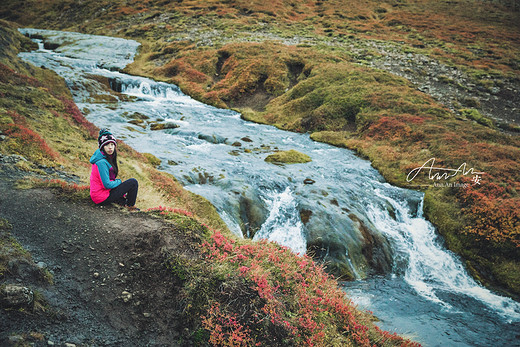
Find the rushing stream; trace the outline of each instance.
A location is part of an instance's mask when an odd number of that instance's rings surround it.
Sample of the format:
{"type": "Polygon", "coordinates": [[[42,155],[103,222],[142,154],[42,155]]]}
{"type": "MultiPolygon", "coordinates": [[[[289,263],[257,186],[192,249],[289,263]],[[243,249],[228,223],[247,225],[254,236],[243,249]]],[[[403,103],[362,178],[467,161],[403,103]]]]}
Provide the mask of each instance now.
{"type": "Polygon", "coordinates": [[[508,298],[499,296],[480,286],[468,275],[459,259],[444,248],[432,225],[422,217],[422,193],[390,186],[368,162],[355,156],[351,151],[312,141],[308,135],[287,132],[268,126],[243,121],[238,113],[205,105],[183,94],[176,86],[126,74],[120,72],[133,58],[139,44],[133,41],[81,34],[29,29],[21,29],[22,33],[32,36],[40,45],[39,51],[19,54],[24,60],[53,70],[65,78],[76,103],[88,119],[99,127],[105,127],[138,151],[151,153],[163,161],[159,169],[172,173],[189,190],[205,197],[213,203],[230,229],[240,237],[267,238],[289,247],[296,253],[304,253],[310,248],[320,258],[341,264],[357,280],[344,283],[345,292],[361,307],[371,311],[382,320],[379,324],[384,329],[408,336],[427,346],[519,346],[520,332],[520,304],[508,298]],[[313,161],[303,164],[277,165],[263,161],[273,151],[294,149],[310,156],[313,161]],[[154,121],[164,125],[166,129],[154,131],[150,129],[154,121]],[[44,48],[41,38],[52,47],[53,51],[44,48]],[[367,244],[367,233],[372,241],[367,244]]]}

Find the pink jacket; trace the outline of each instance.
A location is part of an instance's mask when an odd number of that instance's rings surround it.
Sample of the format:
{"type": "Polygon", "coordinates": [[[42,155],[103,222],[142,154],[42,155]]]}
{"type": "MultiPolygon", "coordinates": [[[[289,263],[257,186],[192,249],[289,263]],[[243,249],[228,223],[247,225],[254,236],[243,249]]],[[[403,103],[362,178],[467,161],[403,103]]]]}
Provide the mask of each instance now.
{"type": "Polygon", "coordinates": [[[121,180],[114,178],[113,169],[99,149],[98,149],[91,158],[92,168],[90,178],[90,196],[94,203],[98,204],[106,200],[109,196],[111,190],[121,184],[121,180]]]}

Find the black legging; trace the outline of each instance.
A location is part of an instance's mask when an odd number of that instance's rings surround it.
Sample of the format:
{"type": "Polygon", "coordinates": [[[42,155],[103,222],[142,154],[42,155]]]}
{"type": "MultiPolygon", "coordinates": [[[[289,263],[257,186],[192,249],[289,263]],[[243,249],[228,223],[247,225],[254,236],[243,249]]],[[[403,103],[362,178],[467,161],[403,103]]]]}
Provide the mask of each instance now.
{"type": "Polygon", "coordinates": [[[114,202],[124,206],[134,206],[135,204],[138,191],[138,181],[134,177],[123,182],[118,186],[110,190],[110,194],[107,199],[100,203],[100,205],[106,205],[114,202]]]}

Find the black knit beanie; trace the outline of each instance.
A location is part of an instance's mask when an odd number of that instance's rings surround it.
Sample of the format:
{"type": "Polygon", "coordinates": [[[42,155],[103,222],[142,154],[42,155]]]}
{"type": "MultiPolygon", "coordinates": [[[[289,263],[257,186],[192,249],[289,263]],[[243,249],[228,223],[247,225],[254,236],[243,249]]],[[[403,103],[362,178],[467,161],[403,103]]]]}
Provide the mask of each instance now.
{"type": "Polygon", "coordinates": [[[117,147],[116,138],[106,129],[102,129],[99,131],[98,142],[100,150],[103,146],[111,142],[115,144],[117,147]]]}

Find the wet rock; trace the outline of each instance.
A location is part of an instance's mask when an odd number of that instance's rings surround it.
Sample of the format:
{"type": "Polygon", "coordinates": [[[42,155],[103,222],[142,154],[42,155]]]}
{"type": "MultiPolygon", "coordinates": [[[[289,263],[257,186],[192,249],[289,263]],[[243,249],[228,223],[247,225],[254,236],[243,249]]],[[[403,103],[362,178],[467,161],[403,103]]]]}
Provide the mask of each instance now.
{"type": "Polygon", "coordinates": [[[179,125],[176,124],[171,122],[166,122],[168,123],[151,123],[150,125],[150,129],[154,131],[168,129],[172,129],[179,128],[179,125]]]}
{"type": "Polygon", "coordinates": [[[258,194],[257,192],[249,191],[242,196],[239,201],[240,207],[240,219],[242,223],[242,231],[245,236],[252,238],[257,231],[261,228],[262,224],[266,221],[269,212],[265,206],[265,204],[258,194]]]}
{"type": "Polygon", "coordinates": [[[308,178],[306,178],[303,182],[303,183],[308,185],[316,183],[315,182],[315,180],[308,178]]]}
{"type": "Polygon", "coordinates": [[[244,142],[249,142],[249,143],[254,141],[252,140],[248,137],[244,137],[240,139],[244,142]]]}
{"type": "Polygon", "coordinates": [[[27,287],[13,284],[8,284],[0,289],[0,306],[7,308],[14,308],[29,307],[33,302],[34,298],[34,294],[32,290],[27,287]]]}
{"type": "Polygon", "coordinates": [[[198,137],[199,139],[204,140],[210,143],[217,144],[221,144],[226,142],[227,138],[217,135],[211,135],[203,134],[199,134],[198,137]]]}
{"type": "Polygon", "coordinates": [[[144,122],[143,120],[139,119],[133,119],[135,120],[130,120],[128,123],[139,126],[144,128],[145,127],[144,122]]]}
{"type": "Polygon", "coordinates": [[[232,146],[237,147],[241,147],[242,146],[241,142],[236,141],[236,142],[233,143],[232,146]]]}
{"type": "Polygon", "coordinates": [[[312,216],[312,212],[311,210],[303,209],[301,210],[300,211],[300,218],[302,222],[302,223],[306,224],[308,223],[311,216],[312,216]]]}
{"type": "Polygon", "coordinates": [[[135,112],[127,117],[136,120],[146,120],[150,118],[146,115],[142,114],[138,112],[135,112]]]}
{"type": "Polygon", "coordinates": [[[382,275],[391,272],[393,263],[392,249],[387,239],[380,234],[375,228],[371,228],[368,222],[364,221],[354,214],[350,214],[349,216],[363,237],[363,244],[361,252],[369,266],[368,274],[378,274],[382,275]]]}

